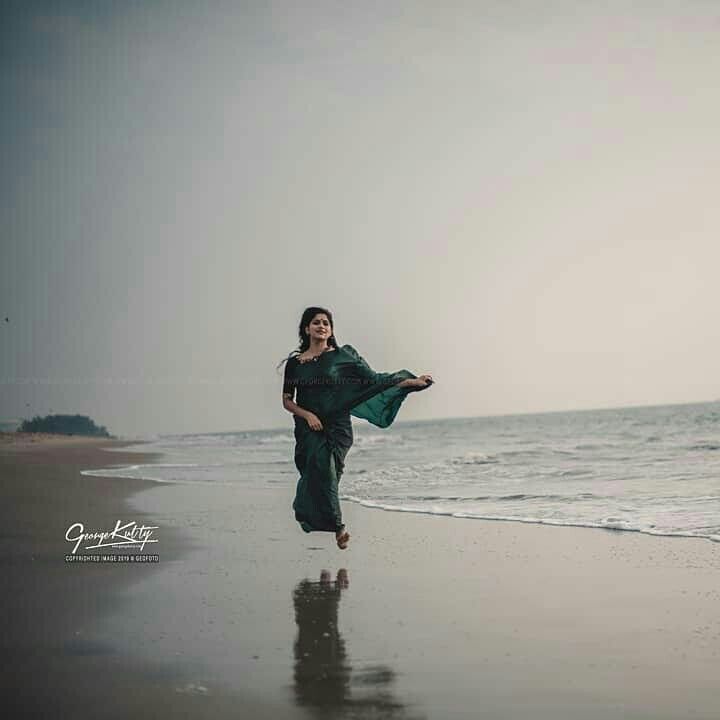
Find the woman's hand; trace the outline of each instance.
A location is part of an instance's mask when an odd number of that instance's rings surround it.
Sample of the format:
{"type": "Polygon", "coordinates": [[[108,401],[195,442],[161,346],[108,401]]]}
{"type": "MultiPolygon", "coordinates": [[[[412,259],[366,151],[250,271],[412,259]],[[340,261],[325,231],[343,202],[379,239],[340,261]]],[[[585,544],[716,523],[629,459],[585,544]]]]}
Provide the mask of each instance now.
{"type": "Polygon", "coordinates": [[[414,379],[410,379],[408,382],[409,386],[419,389],[423,389],[429,386],[434,382],[430,374],[424,374],[414,379]]]}
{"type": "Polygon", "coordinates": [[[317,431],[324,429],[319,418],[313,413],[308,411],[305,416],[305,418],[309,425],[312,430],[317,431]]]}

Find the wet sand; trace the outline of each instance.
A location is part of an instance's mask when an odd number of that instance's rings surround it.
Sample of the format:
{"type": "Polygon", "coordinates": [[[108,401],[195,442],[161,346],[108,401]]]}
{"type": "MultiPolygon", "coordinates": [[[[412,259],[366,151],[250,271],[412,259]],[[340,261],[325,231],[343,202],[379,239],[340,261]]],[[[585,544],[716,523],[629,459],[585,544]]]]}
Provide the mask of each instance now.
{"type": "MultiPolygon", "coordinates": [[[[99,439],[31,434],[2,433],[0,440],[0,477],[4,499],[0,509],[4,587],[0,617],[3,655],[7,661],[1,676],[2,706],[13,718],[84,717],[109,718],[203,718],[214,712],[226,717],[283,717],[271,701],[259,703],[232,695],[209,695],[193,685],[184,667],[144,662],[142,652],[122,652],[116,639],[98,641],[98,629],[111,616],[131,621],[127,611],[135,589],[165,566],[177,563],[194,547],[189,535],[163,528],[156,551],[160,556],[159,564],[67,564],[63,558],[72,549],[64,534],[73,522],[83,522],[86,529],[113,530],[118,519],[153,525],[155,520],[129,508],[127,500],[135,493],[156,485],[148,481],[81,476],[81,470],[157,460],[159,455],[104,451],[104,447],[120,449],[132,443],[99,439]]],[[[169,598],[168,612],[172,612],[173,598],[169,598]]]]}
{"type": "Polygon", "coordinates": [[[374,510],[344,502],[343,510],[352,537],[348,551],[337,550],[330,534],[303,534],[289,512],[294,488],[279,484],[267,487],[180,485],[80,476],[79,469],[152,461],[160,458],[100,450],[98,441],[77,445],[41,444],[23,449],[0,447],[0,471],[7,502],[3,504],[3,547],[10,592],[4,593],[3,644],[15,663],[4,692],[28,711],[24,717],[47,717],[49,711],[109,717],[253,717],[590,719],[628,718],[654,720],[720,718],[720,545],[705,540],[651,537],[636,533],[470,520],[374,510]],[[112,527],[119,517],[159,526],[158,565],[66,565],[65,529],[79,519],[88,527],[112,527]]]}

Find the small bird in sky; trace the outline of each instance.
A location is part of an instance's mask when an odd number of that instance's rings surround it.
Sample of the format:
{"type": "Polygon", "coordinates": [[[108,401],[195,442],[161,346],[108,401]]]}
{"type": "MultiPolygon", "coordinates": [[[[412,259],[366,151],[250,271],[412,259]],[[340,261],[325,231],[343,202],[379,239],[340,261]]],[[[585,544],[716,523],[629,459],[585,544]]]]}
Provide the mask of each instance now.
{"type": "Polygon", "coordinates": [[[5,322],[9,322],[9,318],[7,317],[5,317],[5,322]]]}

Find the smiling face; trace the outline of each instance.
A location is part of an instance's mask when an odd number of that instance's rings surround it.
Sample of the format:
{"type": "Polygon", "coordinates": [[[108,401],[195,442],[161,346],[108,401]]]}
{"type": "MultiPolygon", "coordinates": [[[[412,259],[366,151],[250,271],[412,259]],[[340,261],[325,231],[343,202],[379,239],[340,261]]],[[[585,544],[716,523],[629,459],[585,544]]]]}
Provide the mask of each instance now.
{"type": "Polygon", "coordinates": [[[305,330],[309,337],[310,341],[326,341],[332,334],[332,327],[326,314],[322,313],[318,313],[313,318],[308,326],[306,326],[305,330]]]}

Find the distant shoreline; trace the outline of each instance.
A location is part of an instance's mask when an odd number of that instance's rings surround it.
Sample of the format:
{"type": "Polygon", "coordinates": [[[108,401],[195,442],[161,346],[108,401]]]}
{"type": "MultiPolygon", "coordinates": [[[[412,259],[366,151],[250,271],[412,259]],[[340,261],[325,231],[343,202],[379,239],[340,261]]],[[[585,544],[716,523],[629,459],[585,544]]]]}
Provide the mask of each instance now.
{"type": "Polygon", "coordinates": [[[126,442],[118,438],[102,436],[89,436],[74,434],[42,433],[44,432],[32,433],[15,431],[13,432],[0,432],[0,445],[7,446],[25,446],[38,443],[57,443],[61,444],[66,443],[81,443],[83,444],[96,442],[101,443],[126,442]]]}

